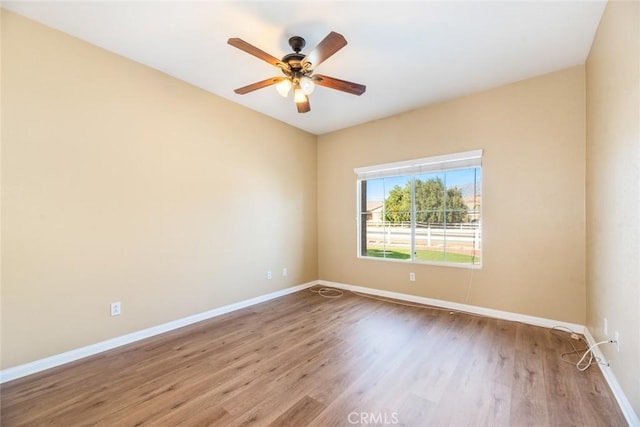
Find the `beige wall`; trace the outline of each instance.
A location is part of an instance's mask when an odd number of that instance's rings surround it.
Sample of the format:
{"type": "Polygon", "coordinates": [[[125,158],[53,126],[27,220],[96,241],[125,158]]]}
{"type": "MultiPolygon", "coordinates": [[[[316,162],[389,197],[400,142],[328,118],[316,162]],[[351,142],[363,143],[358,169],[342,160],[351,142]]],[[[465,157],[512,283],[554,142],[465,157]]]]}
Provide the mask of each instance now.
{"type": "Polygon", "coordinates": [[[615,2],[608,4],[602,19],[586,65],[587,111],[587,275],[587,325],[597,340],[607,339],[603,330],[603,319],[607,317],[610,339],[616,330],[620,333],[620,353],[611,346],[606,344],[602,349],[636,413],[640,415],[640,229],[638,225],[640,212],[640,2],[615,2]]]}
{"type": "Polygon", "coordinates": [[[451,301],[582,324],[585,322],[584,243],[584,140],[584,67],[577,66],[572,68],[322,136],[318,140],[318,252],[321,279],[451,301]],[[483,268],[478,270],[360,259],[356,258],[356,179],[353,168],[469,150],[484,148],[483,173],[483,268]],[[416,272],[416,282],[408,281],[409,271],[416,272]]]}
{"type": "Polygon", "coordinates": [[[10,367],[242,300],[317,279],[316,228],[316,137],[220,98],[168,76],[5,11],[2,18],[2,367],[10,367]],[[109,317],[109,303],[121,300],[123,315],[109,317]],[[274,280],[266,281],[266,270],[274,270],[274,280]],[[290,270],[287,278],[280,275],[283,266],[290,270]]]}

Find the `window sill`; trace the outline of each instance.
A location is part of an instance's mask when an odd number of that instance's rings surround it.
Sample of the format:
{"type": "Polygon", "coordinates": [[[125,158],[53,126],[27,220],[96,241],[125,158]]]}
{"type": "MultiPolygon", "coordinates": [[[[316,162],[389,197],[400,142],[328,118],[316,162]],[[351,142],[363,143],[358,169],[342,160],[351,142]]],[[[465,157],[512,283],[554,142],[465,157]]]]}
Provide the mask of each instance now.
{"type": "Polygon", "coordinates": [[[358,255],[357,258],[362,260],[377,261],[400,263],[404,264],[436,266],[440,267],[459,268],[479,270],[483,269],[482,268],[482,264],[476,264],[445,262],[424,261],[412,260],[406,260],[390,258],[374,257],[364,256],[358,255]]]}

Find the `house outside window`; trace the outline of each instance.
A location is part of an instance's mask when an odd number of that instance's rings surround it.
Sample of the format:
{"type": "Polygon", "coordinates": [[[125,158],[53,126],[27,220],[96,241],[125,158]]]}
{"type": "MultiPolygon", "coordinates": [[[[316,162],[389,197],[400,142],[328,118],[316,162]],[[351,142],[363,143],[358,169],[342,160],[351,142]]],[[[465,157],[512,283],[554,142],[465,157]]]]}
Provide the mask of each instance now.
{"type": "Polygon", "coordinates": [[[358,210],[358,258],[469,267],[480,267],[482,263],[482,149],[466,152],[358,168],[353,171],[357,174],[358,210]]]}

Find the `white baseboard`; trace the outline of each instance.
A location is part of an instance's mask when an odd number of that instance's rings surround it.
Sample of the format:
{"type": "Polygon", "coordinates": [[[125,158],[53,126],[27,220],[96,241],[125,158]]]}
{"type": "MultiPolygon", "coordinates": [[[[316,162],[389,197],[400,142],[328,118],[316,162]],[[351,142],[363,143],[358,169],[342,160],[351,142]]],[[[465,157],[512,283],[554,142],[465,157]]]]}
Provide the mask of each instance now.
{"type": "Polygon", "coordinates": [[[320,280],[318,283],[324,286],[334,287],[355,292],[389,298],[421,304],[435,306],[461,312],[465,312],[506,320],[515,321],[537,326],[547,327],[562,326],[570,329],[578,333],[582,333],[586,328],[582,325],[549,319],[493,309],[453,302],[382,290],[320,280]]]}
{"type": "MultiPolygon", "coordinates": [[[[640,427],[640,419],[636,413],[617,380],[610,366],[604,365],[598,365],[602,373],[617,401],[619,406],[627,421],[631,427],[640,427]]],[[[584,334],[588,342],[589,346],[596,344],[596,341],[586,326],[584,334]]],[[[593,349],[595,355],[603,361],[607,360],[598,346],[593,349]]]]}
{"type": "Polygon", "coordinates": [[[55,367],[112,349],[173,330],[185,326],[270,300],[317,285],[317,281],[313,281],[235,303],[166,323],[97,343],[48,357],[25,364],[5,369],[0,372],[0,384],[55,367]]]}

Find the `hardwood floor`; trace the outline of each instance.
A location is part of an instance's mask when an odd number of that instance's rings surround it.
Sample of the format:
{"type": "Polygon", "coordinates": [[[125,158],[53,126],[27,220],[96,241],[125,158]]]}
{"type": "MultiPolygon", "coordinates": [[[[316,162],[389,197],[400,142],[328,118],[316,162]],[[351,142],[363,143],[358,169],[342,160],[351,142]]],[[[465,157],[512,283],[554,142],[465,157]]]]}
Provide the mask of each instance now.
{"type": "Polygon", "coordinates": [[[560,353],[570,349],[567,342],[543,328],[506,321],[427,308],[410,307],[347,293],[340,299],[326,299],[308,291],[303,291],[203,322],[2,385],[0,389],[2,426],[33,425],[171,426],[176,425],[338,426],[361,425],[455,426],[622,426],[627,425],[597,366],[583,372],[560,360],[560,353]]]}

